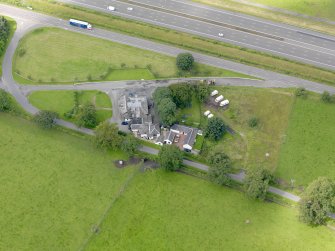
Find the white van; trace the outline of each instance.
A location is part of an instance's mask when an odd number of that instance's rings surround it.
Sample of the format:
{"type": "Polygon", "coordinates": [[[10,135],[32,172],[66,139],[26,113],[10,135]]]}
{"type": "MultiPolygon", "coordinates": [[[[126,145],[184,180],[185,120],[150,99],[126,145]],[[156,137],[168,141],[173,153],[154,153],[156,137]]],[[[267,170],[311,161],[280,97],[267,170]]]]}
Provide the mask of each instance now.
{"type": "Polygon", "coordinates": [[[115,7],[111,6],[109,6],[106,8],[110,11],[115,11],[115,7]]]}

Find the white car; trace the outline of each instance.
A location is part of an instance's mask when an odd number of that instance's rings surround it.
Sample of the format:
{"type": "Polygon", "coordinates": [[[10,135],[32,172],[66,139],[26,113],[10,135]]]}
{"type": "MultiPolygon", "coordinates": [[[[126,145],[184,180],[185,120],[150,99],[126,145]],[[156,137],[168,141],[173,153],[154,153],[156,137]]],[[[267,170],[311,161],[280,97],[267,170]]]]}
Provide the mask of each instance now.
{"type": "Polygon", "coordinates": [[[134,9],[131,7],[127,7],[128,12],[129,11],[132,11],[134,9]]]}
{"type": "Polygon", "coordinates": [[[111,6],[108,6],[107,9],[111,11],[115,11],[115,7],[111,6]]]}
{"type": "Polygon", "coordinates": [[[225,35],[222,33],[218,33],[219,38],[220,37],[223,37],[225,35]]]}

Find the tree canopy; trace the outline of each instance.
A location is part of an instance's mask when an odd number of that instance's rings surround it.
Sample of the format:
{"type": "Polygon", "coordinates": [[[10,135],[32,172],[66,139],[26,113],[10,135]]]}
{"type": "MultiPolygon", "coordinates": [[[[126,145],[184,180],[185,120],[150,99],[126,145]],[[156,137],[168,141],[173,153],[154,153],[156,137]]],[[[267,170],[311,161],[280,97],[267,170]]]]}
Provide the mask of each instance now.
{"type": "Polygon", "coordinates": [[[177,146],[173,145],[163,145],[163,146],[160,150],[158,156],[158,161],[161,167],[166,170],[169,171],[175,171],[181,168],[183,159],[183,153],[177,146]]]}
{"type": "Polygon", "coordinates": [[[163,98],[158,105],[157,109],[159,117],[160,117],[161,121],[164,126],[171,126],[176,120],[176,109],[177,109],[175,104],[172,100],[168,98],[163,98]]]}
{"type": "Polygon", "coordinates": [[[244,181],[244,185],[246,192],[248,196],[254,199],[258,199],[263,200],[266,198],[266,194],[269,187],[269,183],[270,183],[272,179],[272,175],[271,174],[267,169],[261,168],[253,168],[249,170],[248,170],[244,181]]]}
{"type": "Polygon", "coordinates": [[[55,126],[56,121],[54,121],[58,118],[58,114],[55,112],[43,110],[41,111],[40,111],[34,116],[33,121],[37,123],[40,127],[47,129],[49,129],[55,126]]]}
{"type": "Polygon", "coordinates": [[[225,153],[219,152],[215,152],[210,155],[208,160],[209,164],[209,168],[208,175],[209,179],[213,182],[220,185],[227,185],[229,184],[231,180],[228,174],[231,170],[232,168],[232,164],[230,159],[225,153]]]}
{"type": "Polygon", "coordinates": [[[325,223],[328,217],[328,213],[335,211],[335,183],[334,181],[324,177],[320,177],[309,185],[302,195],[300,203],[300,219],[307,224],[316,225],[326,224],[325,223]]]}
{"type": "Polygon", "coordinates": [[[208,98],[210,94],[210,92],[209,85],[204,83],[200,83],[195,86],[195,92],[198,99],[201,103],[205,102],[208,98]]]}
{"type": "Polygon", "coordinates": [[[216,141],[220,139],[222,137],[226,130],[226,127],[222,119],[217,117],[215,117],[210,119],[209,118],[207,126],[204,131],[204,135],[211,140],[216,141]]]}
{"type": "Polygon", "coordinates": [[[97,147],[104,149],[116,149],[120,148],[120,146],[123,140],[121,135],[119,135],[118,130],[118,126],[117,128],[116,124],[112,124],[107,121],[98,126],[96,129],[95,138],[94,140],[97,147]]]}
{"type": "Polygon", "coordinates": [[[181,53],[177,56],[176,63],[176,64],[179,70],[186,71],[187,71],[191,70],[194,64],[194,59],[192,55],[193,54],[187,53],[181,53]]]}
{"type": "Polygon", "coordinates": [[[170,91],[171,89],[171,94],[173,101],[179,109],[180,108],[184,108],[191,105],[192,97],[193,93],[193,89],[190,85],[186,83],[181,83],[183,84],[176,84],[169,86],[170,91]]]}
{"type": "Polygon", "coordinates": [[[139,146],[140,144],[139,140],[136,138],[131,134],[128,134],[122,138],[121,149],[123,151],[129,155],[129,156],[133,155],[139,146]]]}
{"type": "Polygon", "coordinates": [[[13,107],[12,106],[12,102],[10,96],[7,92],[2,89],[0,89],[0,111],[3,112],[11,111],[13,107]]]}
{"type": "Polygon", "coordinates": [[[93,104],[87,103],[80,107],[78,113],[76,117],[76,122],[78,126],[82,127],[93,128],[97,126],[97,116],[95,107],[93,104]]]}

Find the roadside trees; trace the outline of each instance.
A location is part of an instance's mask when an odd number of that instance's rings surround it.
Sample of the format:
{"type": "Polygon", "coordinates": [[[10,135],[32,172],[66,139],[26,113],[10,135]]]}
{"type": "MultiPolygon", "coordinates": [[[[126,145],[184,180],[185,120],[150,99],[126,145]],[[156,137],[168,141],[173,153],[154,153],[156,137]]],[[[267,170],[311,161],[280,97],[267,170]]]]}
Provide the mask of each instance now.
{"type": "Polygon", "coordinates": [[[222,119],[217,117],[215,117],[210,119],[209,118],[207,126],[204,131],[204,135],[211,140],[216,141],[220,139],[223,135],[225,133],[226,129],[225,125],[222,119]]]}
{"type": "Polygon", "coordinates": [[[181,168],[183,159],[183,154],[176,145],[163,145],[163,146],[160,150],[158,156],[158,161],[161,167],[167,171],[175,171],[181,168]]]}
{"type": "Polygon", "coordinates": [[[0,89],[0,112],[7,112],[12,110],[12,102],[8,93],[2,89],[0,89]]]}
{"type": "Polygon", "coordinates": [[[97,123],[97,116],[95,106],[92,104],[88,103],[79,108],[78,114],[76,117],[76,124],[81,127],[93,128],[96,127],[97,123]]]}
{"type": "Polygon", "coordinates": [[[208,176],[211,181],[217,184],[222,185],[227,185],[229,184],[231,180],[228,174],[231,170],[232,168],[232,164],[230,158],[224,153],[219,152],[211,154],[208,160],[210,166],[209,167],[208,176]]]}
{"type": "Polygon", "coordinates": [[[55,121],[58,117],[58,114],[56,113],[55,112],[42,110],[43,111],[40,111],[34,116],[33,121],[37,123],[40,127],[47,129],[53,128],[55,125],[55,121]]]}
{"type": "Polygon", "coordinates": [[[177,57],[176,62],[177,68],[182,71],[190,71],[192,68],[194,64],[194,59],[192,55],[193,54],[187,53],[180,53],[177,57]]]}
{"type": "Polygon", "coordinates": [[[267,169],[261,168],[254,168],[249,170],[248,171],[244,181],[244,185],[246,192],[246,193],[250,198],[264,200],[266,196],[267,191],[269,187],[269,184],[272,179],[272,175],[271,174],[267,169]]]}
{"type": "Polygon", "coordinates": [[[132,156],[135,152],[139,146],[140,144],[139,140],[136,138],[131,134],[128,134],[122,138],[121,150],[128,154],[130,156],[132,156]]]}
{"type": "Polygon", "coordinates": [[[301,199],[300,204],[300,219],[307,224],[316,225],[326,224],[325,223],[330,212],[334,212],[335,208],[335,182],[325,177],[321,177],[311,183],[304,192],[301,199]]]}
{"type": "Polygon", "coordinates": [[[96,129],[95,137],[94,141],[97,147],[104,149],[110,149],[114,150],[119,148],[123,140],[121,135],[119,135],[118,130],[116,124],[112,124],[107,121],[98,126],[96,129]]]}

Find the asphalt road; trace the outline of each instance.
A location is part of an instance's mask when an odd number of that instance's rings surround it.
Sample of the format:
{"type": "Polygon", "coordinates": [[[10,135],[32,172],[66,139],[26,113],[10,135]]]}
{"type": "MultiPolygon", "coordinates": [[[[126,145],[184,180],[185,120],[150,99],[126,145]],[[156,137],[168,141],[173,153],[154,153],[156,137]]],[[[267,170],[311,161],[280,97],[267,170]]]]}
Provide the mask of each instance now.
{"type": "Polygon", "coordinates": [[[198,4],[185,0],[113,0],[109,1],[103,0],[59,0],[63,2],[74,4],[100,11],[108,12],[112,15],[117,15],[158,25],[178,30],[183,31],[249,48],[266,52],[317,66],[335,70],[335,37],[317,32],[283,24],[277,23],[262,19],[241,14],[218,9],[198,4]],[[112,11],[106,10],[109,5],[115,6],[116,10],[112,11]],[[134,9],[129,11],[127,7],[131,7],[134,9]],[[223,33],[223,37],[218,36],[219,33],[223,33]]]}
{"type": "MultiPolygon", "coordinates": [[[[63,20],[26,10],[0,4],[0,13],[15,18],[24,24],[33,23],[37,26],[52,26],[76,32],[125,44],[143,49],[149,50],[171,56],[175,56],[182,52],[186,52],[188,50],[185,50],[166,45],[153,42],[143,39],[133,37],[101,29],[87,30],[74,27],[69,25],[67,20],[63,20]]],[[[294,87],[299,86],[315,92],[322,93],[323,91],[327,91],[331,93],[335,93],[334,87],[324,85],[290,76],[285,75],[234,62],[194,52],[191,52],[197,62],[246,74],[265,80],[270,83],[279,86],[294,87]]],[[[17,35],[21,36],[19,29],[17,35]]]]}

